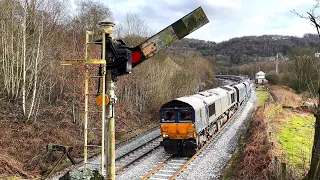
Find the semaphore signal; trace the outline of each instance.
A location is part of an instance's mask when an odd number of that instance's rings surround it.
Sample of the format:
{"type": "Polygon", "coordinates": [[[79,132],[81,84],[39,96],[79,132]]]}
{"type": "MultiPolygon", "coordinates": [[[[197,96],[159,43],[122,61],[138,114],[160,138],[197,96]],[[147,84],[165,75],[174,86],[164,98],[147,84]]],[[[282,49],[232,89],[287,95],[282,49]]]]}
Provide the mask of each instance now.
{"type": "Polygon", "coordinates": [[[107,19],[99,23],[100,27],[103,29],[101,41],[89,42],[90,37],[94,34],[92,31],[88,31],[86,37],[86,53],[85,60],[67,60],[61,61],[61,65],[84,65],[86,69],[85,76],[85,100],[84,145],[84,170],[82,171],[67,174],[65,179],[75,179],[70,175],[84,176],[90,174],[90,170],[87,168],[88,160],[88,147],[94,147],[101,148],[101,157],[99,173],[108,179],[115,179],[115,120],[114,105],[117,99],[114,90],[114,83],[119,75],[120,76],[131,73],[132,69],[153,56],[171,44],[181,39],[209,22],[201,6],[175,22],[158,33],[149,38],[142,43],[135,47],[128,47],[123,40],[112,41],[112,30],[115,24],[111,21],[107,19]],[[88,84],[91,77],[98,77],[96,76],[89,76],[88,65],[100,64],[98,80],[99,84],[102,82],[102,92],[99,87],[96,96],[96,102],[101,108],[101,132],[101,145],[88,145],[88,133],[89,107],[89,95],[95,94],[89,92],[88,84]],[[101,59],[89,59],[88,54],[88,44],[96,44],[101,45],[101,59]],[[105,161],[103,154],[107,155],[107,161],[105,161]],[[108,166],[107,171],[105,171],[105,166],[108,166]],[[108,128],[108,134],[104,132],[108,128]]]}

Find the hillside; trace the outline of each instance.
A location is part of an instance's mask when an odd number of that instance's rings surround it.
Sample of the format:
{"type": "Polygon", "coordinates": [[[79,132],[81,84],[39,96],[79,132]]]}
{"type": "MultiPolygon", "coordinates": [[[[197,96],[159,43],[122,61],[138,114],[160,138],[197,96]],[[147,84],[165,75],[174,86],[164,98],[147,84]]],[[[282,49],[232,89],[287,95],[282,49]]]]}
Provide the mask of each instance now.
{"type": "Polygon", "coordinates": [[[220,43],[215,43],[215,42],[192,39],[185,38],[175,43],[166,50],[173,55],[178,55],[183,53],[187,51],[196,51],[201,53],[204,57],[214,58],[218,55],[222,55],[230,57],[231,64],[242,64],[253,61],[255,56],[264,57],[268,57],[276,55],[276,53],[281,53],[284,55],[288,55],[290,48],[295,47],[313,47],[318,48],[320,47],[320,43],[318,35],[314,34],[306,34],[302,37],[288,36],[276,35],[248,36],[233,38],[227,41],[224,41],[220,43]]]}

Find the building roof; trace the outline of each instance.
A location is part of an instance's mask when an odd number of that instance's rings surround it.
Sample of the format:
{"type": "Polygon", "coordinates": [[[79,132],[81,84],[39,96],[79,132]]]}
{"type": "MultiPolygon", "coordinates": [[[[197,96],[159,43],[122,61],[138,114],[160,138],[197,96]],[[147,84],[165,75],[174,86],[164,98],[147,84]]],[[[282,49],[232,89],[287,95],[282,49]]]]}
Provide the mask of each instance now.
{"type": "Polygon", "coordinates": [[[257,72],[259,73],[255,73],[258,75],[264,75],[266,74],[262,71],[257,72]]]}

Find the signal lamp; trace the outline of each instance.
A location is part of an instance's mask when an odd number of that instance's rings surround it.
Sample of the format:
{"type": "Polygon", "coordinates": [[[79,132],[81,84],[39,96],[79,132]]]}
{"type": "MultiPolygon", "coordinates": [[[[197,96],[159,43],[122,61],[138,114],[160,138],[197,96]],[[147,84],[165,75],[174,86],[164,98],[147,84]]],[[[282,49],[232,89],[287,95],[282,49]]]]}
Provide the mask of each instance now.
{"type": "Polygon", "coordinates": [[[131,56],[132,56],[132,63],[134,64],[138,62],[142,59],[142,56],[140,51],[137,51],[133,52],[131,56]]]}
{"type": "MultiPolygon", "coordinates": [[[[96,99],[96,104],[100,107],[102,107],[102,97],[103,99],[102,94],[100,94],[96,99]]],[[[110,100],[109,101],[109,97],[108,96],[104,94],[105,98],[105,105],[108,105],[110,100]]]]}

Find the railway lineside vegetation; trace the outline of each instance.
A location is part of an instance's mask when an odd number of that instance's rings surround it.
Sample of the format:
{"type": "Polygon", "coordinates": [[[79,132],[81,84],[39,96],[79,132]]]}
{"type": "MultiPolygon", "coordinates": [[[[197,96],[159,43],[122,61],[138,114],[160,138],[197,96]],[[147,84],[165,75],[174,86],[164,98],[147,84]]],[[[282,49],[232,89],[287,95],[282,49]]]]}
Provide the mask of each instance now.
{"type": "Polygon", "coordinates": [[[264,105],[265,101],[268,99],[269,95],[270,94],[261,87],[257,87],[256,90],[258,101],[258,106],[260,106],[264,105]]]}
{"type": "MultiPolygon", "coordinates": [[[[0,4],[0,48],[0,107],[1,111],[0,116],[0,178],[10,176],[19,176],[24,178],[39,177],[47,174],[59,155],[53,154],[46,154],[46,146],[50,143],[73,146],[72,156],[78,161],[82,159],[83,143],[83,126],[82,122],[84,106],[84,72],[81,67],[75,68],[63,67],[59,65],[60,60],[69,59],[83,59],[85,48],[85,30],[93,30],[99,33],[98,22],[108,17],[112,19],[112,12],[109,7],[99,2],[87,0],[77,1],[75,10],[70,12],[70,1],[50,0],[37,1],[31,0],[22,1],[18,0],[2,0],[0,4]]],[[[125,140],[145,131],[158,124],[158,118],[157,113],[160,105],[174,98],[194,93],[212,86],[214,77],[214,69],[212,63],[200,55],[193,52],[186,52],[182,56],[171,57],[166,54],[159,54],[135,69],[133,73],[119,78],[116,84],[116,93],[119,98],[115,108],[117,117],[116,141],[125,140]]],[[[150,35],[151,30],[143,19],[136,14],[128,13],[125,20],[116,25],[115,38],[123,38],[130,45],[136,45],[150,35]]],[[[93,50],[89,52],[92,58],[100,58],[100,49],[93,46],[93,50]]],[[[90,142],[99,142],[99,136],[91,135],[90,142]]],[[[57,170],[71,164],[67,160],[57,170]]],[[[97,82],[93,82],[90,87],[93,91],[97,86],[97,82]]],[[[98,69],[92,69],[93,73],[98,73],[98,69]]],[[[98,121],[91,125],[100,125],[98,121]]]]}
{"type": "Polygon", "coordinates": [[[240,139],[240,145],[231,159],[229,164],[226,169],[224,175],[224,179],[302,179],[306,177],[310,167],[313,142],[315,118],[311,109],[304,105],[306,102],[303,97],[287,86],[274,85],[256,88],[258,100],[258,106],[250,124],[247,132],[242,135],[240,139]],[[266,90],[268,87],[269,91],[266,90]]]}
{"type": "Polygon", "coordinates": [[[271,85],[270,90],[271,94],[275,103],[271,104],[265,108],[266,117],[269,124],[270,140],[273,144],[273,152],[274,156],[278,157],[279,163],[285,163],[286,169],[279,168],[278,173],[285,173],[288,178],[295,179],[301,179],[307,176],[310,167],[314,133],[315,118],[311,109],[304,105],[306,101],[299,95],[295,94],[295,92],[287,88],[283,87],[278,88],[271,85]]]}
{"type": "Polygon", "coordinates": [[[304,117],[297,115],[292,116],[282,120],[287,124],[279,128],[279,132],[276,133],[276,137],[278,140],[281,146],[285,151],[287,155],[287,161],[292,162],[294,167],[300,174],[304,174],[309,167],[310,160],[312,149],[313,142],[312,138],[314,134],[314,130],[313,125],[315,122],[315,118],[309,115],[309,116],[304,117]]]}

